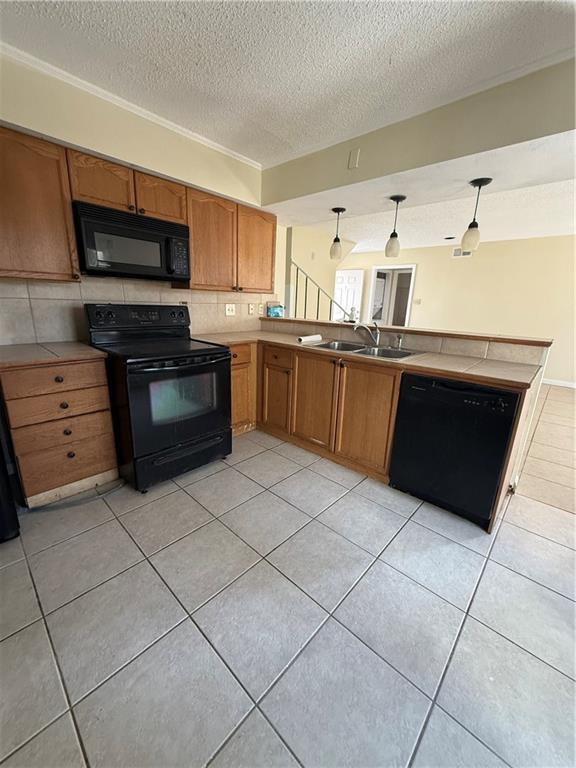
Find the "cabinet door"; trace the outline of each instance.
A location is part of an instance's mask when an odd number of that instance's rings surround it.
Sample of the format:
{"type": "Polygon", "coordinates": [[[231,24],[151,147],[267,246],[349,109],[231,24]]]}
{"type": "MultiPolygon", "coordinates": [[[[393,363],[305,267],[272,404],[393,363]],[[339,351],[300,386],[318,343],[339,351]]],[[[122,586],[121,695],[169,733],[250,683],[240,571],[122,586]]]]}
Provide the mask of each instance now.
{"type": "Polygon", "coordinates": [[[237,237],[237,203],[208,194],[198,190],[187,188],[188,204],[188,221],[190,229],[191,251],[191,288],[229,291],[236,289],[237,237]]]}
{"type": "Polygon", "coordinates": [[[290,427],[290,415],[292,391],[292,370],[281,368],[264,364],[263,375],[262,400],[262,420],[263,424],[288,434],[290,427]]]}
{"type": "Polygon", "coordinates": [[[340,370],[339,396],[335,448],[336,453],[373,468],[383,471],[387,469],[393,409],[397,392],[397,381],[398,373],[382,366],[343,361],[340,370]]]}
{"type": "Polygon", "coordinates": [[[273,292],[273,283],[276,236],[276,216],[267,212],[238,205],[238,277],[237,282],[239,290],[255,292],[273,292]]]}
{"type": "Polygon", "coordinates": [[[236,434],[243,431],[242,427],[249,428],[255,421],[255,397],[252,368],[252,364],[232,365],[231,376],[232,402],[232,426],[236,434]]]}
{"type": "Polygon", "coordinates": [[[67,150],[71,186],[73,199],[95,204],[133,212],[136,210],[134,183],[134,174],[133,169],[73,150],[67,150]]]}
{"type": "Polygon", "coordinates": [[[339,368],[337,359],[315,353],[303,353],[297,352],[295,362],[292,427],[292,433],[296,436],[331,449],[333,445],[336,401],[339,368]]]}
{"type": "Polygon", "coordinates": [[[76,248],[65,149],[57,145],[0,127],[0,266],[0,276],[26,277],[56,280],[76,280],[80,278],[76,248]]]}
{"type": "Polygon", "coordinates": [[[151,175],[135,171],[136,202],[138,213],[148,216],[183,224],[187,224],[186,195],[186,186],[151,175]]]}

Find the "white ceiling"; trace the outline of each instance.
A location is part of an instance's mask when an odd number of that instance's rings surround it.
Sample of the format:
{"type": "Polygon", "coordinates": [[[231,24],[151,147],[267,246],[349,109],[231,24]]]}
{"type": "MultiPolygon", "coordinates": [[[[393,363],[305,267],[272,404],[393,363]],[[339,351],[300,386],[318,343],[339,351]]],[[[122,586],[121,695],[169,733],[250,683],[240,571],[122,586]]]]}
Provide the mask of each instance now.
{"type": "Polygon", "coordinates": [[[269,166],[419,113],[574,55],[574,5],[570,2],[520,2],[509,0],[462,2],[369,0],[365,2],[283,1],[191,1],[179,2],[0,2],[2,41],[249,158],[269,166]]]}
{"type": "MultiPolygon", "coordinates": [[[[575,185],[573,180],[559,182],[488,194],[486,190],[482,194],[477,218],[483,242],[555,236],[575,233],[574,201],[575,185]]],[[[473,215],[474,200],[460,198],[400,210],[397,228],[402,248],[416,248],[452,244],[457,246],[473,215]],[[455,236],[455,241],[445,241],[446,236],[455,236]]],[[[342,237],[355,243],[354,252],[383,251],[393,225],[393,211],[372,214],[341,219],[340,232],[342,237]]],[[[318,226],[330,233],[334,233],[334,221],[322,223],[318,226]]]]}
{"type": "Polygon", "coordinates": [[[393,225],[394,205],[388,198],[394,194],[403,194],[407,197],[399,212],[399,230],[403,247],[422,247],[445,244],[445,237],[455,235],[458,240],[472,217],[476,192],[467,182],[482,175],[492,177],[493,181],[481,194],[479,217],[484,241],[560,235],[574,233],[574,187],[576,148],[576,130],[461,158],[285,201],[267,208],[278,215],[280,224],[314,226],[333,232],[336,218],[329,210],[336,206],[346,207],[346,213],[341,217],[340,231],[343,237],[356,243],[355,251],[383,251],[393,225]]]}

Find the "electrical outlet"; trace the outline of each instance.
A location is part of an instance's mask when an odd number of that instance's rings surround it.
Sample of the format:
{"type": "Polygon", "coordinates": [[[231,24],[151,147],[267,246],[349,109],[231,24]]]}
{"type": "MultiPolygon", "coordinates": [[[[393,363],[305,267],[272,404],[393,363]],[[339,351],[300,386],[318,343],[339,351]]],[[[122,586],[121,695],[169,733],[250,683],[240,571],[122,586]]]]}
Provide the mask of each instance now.
{"type": "Polygon", "coordinates": [[[225,315],[228,316],[235,316],[236,312],[236,309],[235,304],[226,304],[225,307],[225,315]]]}
{"type": "Polygon", "coordinates": [[[253,303],[249,303],[248,306],[248,314],[250,315],[254,315],[255,313],[256,305],[253,303]]]}
{"type": "Polygon", "coordinates": [[[264,314],[264,305],[265,304],[261,303],[258,306],[258,315],[263,316],[264,314]]]}

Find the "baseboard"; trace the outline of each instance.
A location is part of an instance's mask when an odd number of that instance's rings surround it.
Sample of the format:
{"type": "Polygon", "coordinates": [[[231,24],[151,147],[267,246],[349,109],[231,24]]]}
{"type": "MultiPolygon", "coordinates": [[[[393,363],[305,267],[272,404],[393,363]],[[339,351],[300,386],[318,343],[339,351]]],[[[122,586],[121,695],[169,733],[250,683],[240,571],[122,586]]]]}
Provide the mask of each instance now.
{"type": "Polygon", "coordinates": [[[561,387],[565,387],[569,388],[576,389],[576,382],[550,379],[543,379],[542,383],[544,384],[561,387]]]}

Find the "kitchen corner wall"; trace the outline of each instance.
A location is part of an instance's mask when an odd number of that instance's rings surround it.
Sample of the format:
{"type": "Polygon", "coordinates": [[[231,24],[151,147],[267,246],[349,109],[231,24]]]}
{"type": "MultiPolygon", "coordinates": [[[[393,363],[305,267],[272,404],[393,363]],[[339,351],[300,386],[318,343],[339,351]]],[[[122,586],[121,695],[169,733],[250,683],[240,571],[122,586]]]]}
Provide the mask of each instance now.
{"type": "Polygon", "coordinates": [[[265,304],[276,297],[269,294],[246,294],[175,289],[166,283],[143,280],[89,277],[85,276],[80,283],[55,282],[32,280],[0,279],[0,345],[55,341],[86,340],[88,335],[83,306],[85,302],[114,303],[175,304],[186,303],[190,309],[192,335],[218,331],[239,331],[260,329],[258,304],[265,304]],[[228,318],[225,313],[225,303],[235,304],[236,315],[228,318]],[[254,316],[247,314],[250,302],[256,304],[254,316]]]}

